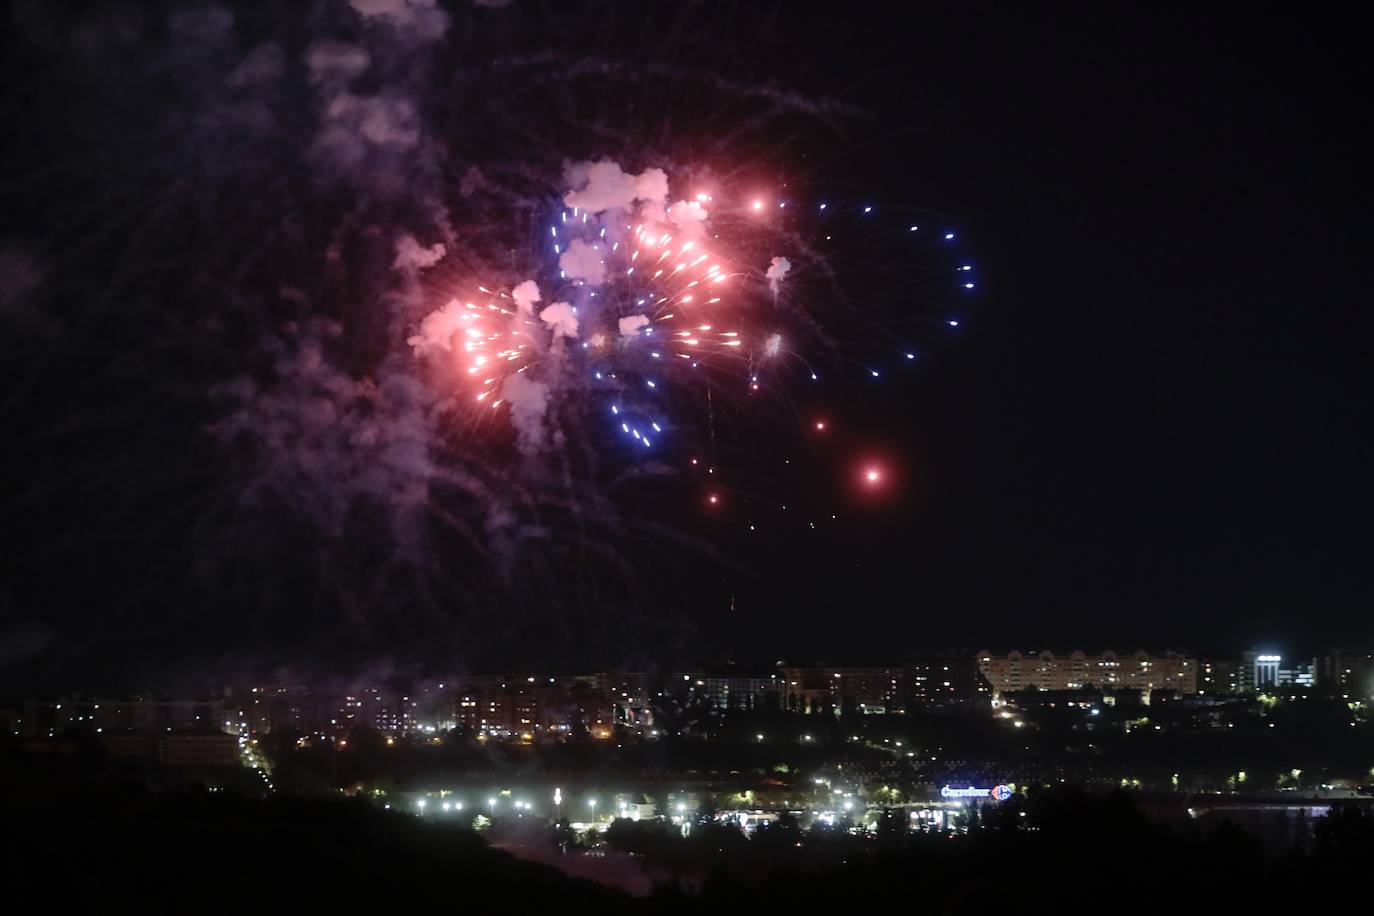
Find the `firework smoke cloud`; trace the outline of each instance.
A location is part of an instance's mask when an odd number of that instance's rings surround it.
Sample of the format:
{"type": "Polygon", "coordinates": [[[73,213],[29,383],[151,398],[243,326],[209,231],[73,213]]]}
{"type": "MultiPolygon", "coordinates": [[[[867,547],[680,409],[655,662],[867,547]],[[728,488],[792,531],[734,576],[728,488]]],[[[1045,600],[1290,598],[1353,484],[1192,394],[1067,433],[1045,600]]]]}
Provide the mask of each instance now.
{"type": "Polygon", "coordinates": [[[782,282],[791,268],[791,262],[786,257],[773,257],[765,274],[770,290],[774,295],[778,294],[782,282]]]}

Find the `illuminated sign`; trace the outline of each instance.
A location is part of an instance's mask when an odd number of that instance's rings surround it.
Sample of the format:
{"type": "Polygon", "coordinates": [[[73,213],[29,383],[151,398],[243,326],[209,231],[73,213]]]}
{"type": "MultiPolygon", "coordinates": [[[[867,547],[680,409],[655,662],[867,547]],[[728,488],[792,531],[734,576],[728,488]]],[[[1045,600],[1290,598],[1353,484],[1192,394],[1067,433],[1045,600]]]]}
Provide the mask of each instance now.
{"type": "Polygon", "coordinates": [[[952,787],[947,785],[941,788],[941,796],[945,798],[990,798],[997,801],[1004,801],[1012,797],[1015,793],[1014,787],[1004,784],[1000,784],[991,788],[973,787],[952,787]]]}

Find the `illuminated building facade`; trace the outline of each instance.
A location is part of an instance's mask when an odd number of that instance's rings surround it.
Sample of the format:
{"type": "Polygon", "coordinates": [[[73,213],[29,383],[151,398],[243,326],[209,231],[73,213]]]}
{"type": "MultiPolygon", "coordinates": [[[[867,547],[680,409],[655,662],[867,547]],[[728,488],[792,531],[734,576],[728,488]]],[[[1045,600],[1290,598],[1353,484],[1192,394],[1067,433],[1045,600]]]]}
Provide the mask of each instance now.
{"type": "Polygon", "coordinates": [[[1239,679],[1242,693],[1260,693],[1277,688],[1313,689],[1317,684],[1319,665],[1316,659],[1299,660],[1285,666],[1283,656],[1274,651],[1250,650],[1242,654],[1239,679]]]}
{"type": "Polygon", "coordinates": [[[1141,650],[1129,655],[1120,655],[1110,650],[1097,654],[1078,650],[1066,653],[1010,651],[1002,655],[984,650],[977,653],[977,666],[996,694],[1029,690],[1075,690],[1090,687],[1102,689],[1130,688],[1146,691],[1160,689],[1186,694],[1196,693],[1198,688],[1198,660],[1185,654],[1170,651],[1154,654],[1141,650]]]}

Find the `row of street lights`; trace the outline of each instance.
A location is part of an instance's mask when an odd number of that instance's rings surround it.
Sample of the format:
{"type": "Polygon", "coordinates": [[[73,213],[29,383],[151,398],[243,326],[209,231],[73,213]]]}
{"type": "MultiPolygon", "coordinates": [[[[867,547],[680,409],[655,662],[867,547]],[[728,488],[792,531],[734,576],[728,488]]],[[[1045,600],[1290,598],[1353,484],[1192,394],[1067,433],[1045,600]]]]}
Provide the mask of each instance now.
{"type": "MultiPolygon", "coordinates": [[[[441,802],[441,807],[444,812],[454,811],[459,812],[464,811],[464,804],[459,801],[445,801],[441,802]]],[[[513,807],[518,811],[533,812],[533,803],[521,800],[513,800],[513,807]]],[[[561,788],[555,788],[553,799],[556,811],[561,814],[563,798],[561,788]]],[[[489,813],[494,817],[500,800],[496,795],[486,799],[489,813]]],[[[585,804],[594,819],[598,802],[597,797],[588,797],[585,804]]],[[[418,799],[416,805],[419,813],[423,815],[428,805],[428,799],[418,799]]],[[[685,802],[678,802],[675,807],[679,815],[685,814],[689,808],[685,802]]],[[[626,814],[626,807],[622,805],[621,815],[626,814]]]]}
{"type": "MultiPolygon", "coordinates": [[[[460,802],[453,802],[445,801],[441,803],[442,811],[464,811],[464,804],[460,802]]],[[[516,810],[533,811],[533,803],[521,800],[514,800],[513,805],[516,810]]],[[[553,799],[556,810],[561,811],[563,799],[561,788],[555,788],[553,799]]],[[[488,810],[494,815],[499,803],[499,797],[492,796],[487,799],[488,810]]],[[[598,802],[595,797],[587,798],[587,807],[594,813],[598,802]]],[[[417,808],[420,813],[424,812],[428,803],[426,799],[418,799],[417,808]]]]}

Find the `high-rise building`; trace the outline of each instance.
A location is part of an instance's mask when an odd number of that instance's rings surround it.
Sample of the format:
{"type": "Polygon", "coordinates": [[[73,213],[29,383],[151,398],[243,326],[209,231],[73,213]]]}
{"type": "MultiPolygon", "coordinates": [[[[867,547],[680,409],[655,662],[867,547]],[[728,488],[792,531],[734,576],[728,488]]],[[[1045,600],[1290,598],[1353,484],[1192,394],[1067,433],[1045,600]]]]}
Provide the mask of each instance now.
{"type": "Polygon", "coordinates": [[[1296,688],[1311,689],[1317,685],[1318,667],[1316,659],[1298,659],[1285,666],[1283,656],[1272,650],[1252,650],[1242,653],[1239,675],[1240,690],[1244,693],[1256,693],[1275,688],[1296,688]]]}
{"type": "Polygon", "coordinates": [[[1246,693],[1258,692],[1279,685],[1279,669],[1283,658],[1277,652],[1251,649],[1242,653],[1239,681],[1241,692],[1246,693]]]}
{"type": "Polygon", "coordinates": [[[651,729],[654,723],[653,708],[662,688],[661,677],[645,672],[619,671],[607,671],[573,676],[574,681],[606,699],[610,704],[616,722],[641,732],[645,729],[651,729]]]}
{"type": "Polygon", "coordinates": [[[833,712],[850,712],[877,713],[905,711],[910,674],[903,667],[861,666],[780,666],[778,670],[784,707],[791,710],[814,713],[833,712]]]}
{"type": "Polygon", "coordinates": [[[1317,681],[1320,688],[1331,695],[1347,697],[1352,700],[1374,701],[1374,650],[1347,649],[1331,649],[1318,659],[1317,681]]]}
{"type": "Polygon", "coordinates": [[[928,654],[910,659],[905,669],[909,680],[906,701],[908,707],[957,708],[989,704],[994,690],[980,669],[977,658],[965,651],[928,654]]]}
{"type": "Polygon", "coordinates": [[[1147,690],[1164,689],[1186,694],[1197,693],[1198,663],[1196,658],[1173,651],[1153,654],[1140,650],[1131,655],[1121,655],[1109,650],[1096,655],[1077,650],[1068,653],[1011,651],[1003,654],[982,650],[976,656],[979,669],[996,694],[1026,690],[1074,690],[1090,687],[1105,689],[1128,688],[1147,690]]]}
{"type": "Polygon", "coordinates": [[[882,666],[782,665],[777,668],[782,708],[805,713],[907,714],[917,708],[965,706],[990,699],[991,689],[967,652],[916,656],[903,665],[882,666]]]}
{"type": "Polygon", "coordinates": [[[1199,694],[1208,696],[1233,695],[1241,693],[1240,675],[1241,665],[1236,660],[1203,658],[1199,660],[1198,689],[1199,694]]]}
{"type": "Polygon", "coordinates": [[[119,698],[69,698],[58,700],[25,702],[15,730],[27,737],[52,737],[71,727],[87,728],[96,733],[125,733],[158,734],[173,732],[237,731],[236,713],[232,706],[215,698],[195,699],[166,699],[142,696],[119,698]]]}

